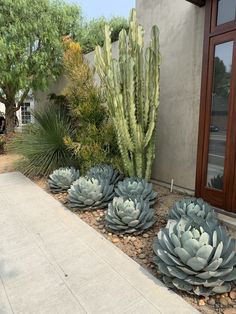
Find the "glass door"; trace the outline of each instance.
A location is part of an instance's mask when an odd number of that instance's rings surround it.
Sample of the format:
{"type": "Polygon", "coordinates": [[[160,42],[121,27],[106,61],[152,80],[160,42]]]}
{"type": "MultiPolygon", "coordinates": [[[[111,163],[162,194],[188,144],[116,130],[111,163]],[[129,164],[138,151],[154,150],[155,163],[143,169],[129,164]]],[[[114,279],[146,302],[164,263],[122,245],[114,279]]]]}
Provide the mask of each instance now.
{"type": "Polygon", "coordinates": [[[236,4],[236,0],[208,0],[206,10],[206,24],[204,48],[201,100],[199,130],[198,158],[197,165],[196,194],[215,206],[230,211],[236,211],[236,93],[236,25],[235,20],[236,4]]]}

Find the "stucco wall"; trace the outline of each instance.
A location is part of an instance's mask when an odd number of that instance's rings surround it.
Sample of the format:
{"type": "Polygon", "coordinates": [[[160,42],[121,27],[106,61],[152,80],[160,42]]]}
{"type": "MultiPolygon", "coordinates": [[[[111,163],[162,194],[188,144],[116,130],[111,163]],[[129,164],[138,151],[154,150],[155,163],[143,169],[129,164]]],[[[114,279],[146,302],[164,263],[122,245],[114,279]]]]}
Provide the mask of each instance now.
{"type": "Polygon", "coordinates": [[[194,190],[195,186],[195,179],[197,147],[199,112],[201,74],[204,22],[204,8],[199,8],[188,2],[183,0],[136,0],[136,5],[139,22],[144,26],[145,32],[145,42],[149,38],[152,25],[157,24],[160,30],[160,43],[162,59],[161,69],[160,92],[160,103],[158,120],[156,158],[154,163],[153,172],[153,179],[167,183],[174,179],[174,184],[187,189],[194,190]]]}
{"type": "Polygon", "coordinates": [[[54,82],[50,83],[47,89],[43,91],[40,91],[34,92],[34,96],[37,103],[37,105],[46,105],[44,104],[48,102],[48,95],[51,94],[61,95],[66,86],[67,82],[65,77],[66,76],[62,75],[54,82]]]}
{"type": "MultiPolygon", "coordinates": [[[[48,100],[48,95],[52,93],[59,95],[63,94],[65,88],[67,84],[66,76],[62,75],[56,80],[56,81],[51,83],[48,88],[44,91],[39,91],[35,92],[35,95],[34,95],[38,105],[44,105],[48,100]]],[[[91,52],[85,55],[86,60],[87,59],[91,66],[94,66],[94,51],[91,52]]],[[[112,45],[112,50],[114,57],[118,57],[118,42],[114,42],[112,45]]],[[[97,74],[95,74],[95,79],[97,83],[99,83],[99,79],[97,74]]]]}

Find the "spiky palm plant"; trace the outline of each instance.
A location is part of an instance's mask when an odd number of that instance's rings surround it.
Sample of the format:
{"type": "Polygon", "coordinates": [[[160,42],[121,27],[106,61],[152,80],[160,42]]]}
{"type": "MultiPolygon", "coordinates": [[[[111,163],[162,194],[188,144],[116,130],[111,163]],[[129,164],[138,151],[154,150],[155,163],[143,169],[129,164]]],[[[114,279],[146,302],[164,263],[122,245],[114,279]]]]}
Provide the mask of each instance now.
{"type": "Polygon", "coordinates": [[[71,153],[68,149],[64,142],[64,138],[67,136],[74,137],[74,127],[66,109],[61,106],[56,106],[52,104],[36,110],[33,113],[35,124],[26,127],[21,134],[15,137],[9,147],[10,150],[15,152],[23,157],[22,161],[19,166],[21,171],[28,176],[44,176],[46,177],[56,169],[67,166],[75,166],[76,162],[71,153]]]}

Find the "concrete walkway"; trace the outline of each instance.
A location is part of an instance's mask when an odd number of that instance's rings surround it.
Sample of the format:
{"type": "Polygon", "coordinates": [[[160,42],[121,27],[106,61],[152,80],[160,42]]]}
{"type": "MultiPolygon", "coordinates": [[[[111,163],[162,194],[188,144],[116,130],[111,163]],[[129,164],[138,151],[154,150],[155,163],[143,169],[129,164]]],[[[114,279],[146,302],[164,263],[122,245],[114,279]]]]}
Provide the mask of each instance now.
{"type": "Polygon", "coordinates": [[[0,314],[12,313],[19,314],[66,314],[95,313],[109,314],[116,313],[139,314],[170,313],[192,314],[199,313],[181,298],[164,287],[160,282],[76,216],[64,207],[52,197],[29,180],[19,173],[0,174],[0,314]]]}

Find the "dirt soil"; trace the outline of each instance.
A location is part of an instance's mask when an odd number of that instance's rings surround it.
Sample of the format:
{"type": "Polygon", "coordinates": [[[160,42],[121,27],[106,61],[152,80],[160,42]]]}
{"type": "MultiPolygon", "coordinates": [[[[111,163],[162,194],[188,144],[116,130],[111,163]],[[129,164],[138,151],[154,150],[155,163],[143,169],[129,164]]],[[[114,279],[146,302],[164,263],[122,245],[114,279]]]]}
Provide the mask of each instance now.
{"type": "MultiPolygon", "coordinates": [[[[130,235],[131,236],[116,235],[106,230],[104,223],[105,210],[100,210],[81,212],[76,213],[80,218],[91,226],[138,263],[149,271],[155,276],[161,277],[152,261],[153,259],[153,249],[152,251],[153,240],[161,228],[165,227],[167,220],[168,211],[174,202],[184,197],[184,194],[177,192],[170,193],[169,189],[157,185],[156,189],[158,193],[158,200],[155,206],[157,221],[153,228],[141,235],[136,236],[130,235]]],[[[177,293],[201,312],[205,314],[211,314],[215,313],[224,314],[236,314],[236,289],[235,289],[229,293],[208,298],[198,297],[177,291],[174,291],[177,293]]],[[[0,173],[14,171],[14,162],[18,160],[20,156],[14,155],[0,155],[0,173]]],[[[49,192],[46,179],[33,179],[33,181],[46,191],[49,192]]],[[[67,193],[60,193],[58,194],[51,194],[59,201],[66,205],[67,201],[67,193]]],[[[230,232],[235,238],[236,236],[236,232],[230,232]]]]}
{"type": "Polygon", "coordinates": [[[0,154],[0,173],[9,172],[15,171],[15,169],[14,165],[17,160],[19,160],[19,155],[13,154],[0,154]]]}

